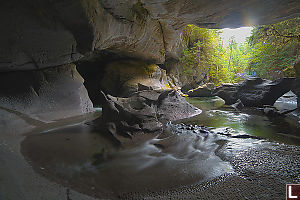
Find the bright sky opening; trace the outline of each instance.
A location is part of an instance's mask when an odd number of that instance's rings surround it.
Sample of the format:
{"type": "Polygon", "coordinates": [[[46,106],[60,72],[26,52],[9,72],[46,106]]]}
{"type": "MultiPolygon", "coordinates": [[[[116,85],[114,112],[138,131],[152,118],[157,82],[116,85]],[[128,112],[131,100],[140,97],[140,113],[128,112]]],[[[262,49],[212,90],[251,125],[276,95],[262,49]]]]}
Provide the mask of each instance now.
{"type": "Polygon", "coordinates": [[[249,37],[251,34],[251,30],[254,28],[252,27],[240,27],[242,28],[230,29],[228,28],[222,29],[222,33],[220,35],[223,42],[225,46],[228,46],[229,42],[229,39],[233,36],[235,37],[235,41],[240,44],[244,43],[247,37],[249,37]]]}

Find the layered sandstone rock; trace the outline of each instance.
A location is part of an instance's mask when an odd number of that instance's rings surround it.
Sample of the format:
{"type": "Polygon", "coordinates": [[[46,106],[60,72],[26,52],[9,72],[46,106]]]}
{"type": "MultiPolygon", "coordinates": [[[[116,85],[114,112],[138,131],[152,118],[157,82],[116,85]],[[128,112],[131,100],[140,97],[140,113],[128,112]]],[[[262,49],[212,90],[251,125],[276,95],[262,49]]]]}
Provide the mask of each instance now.
{"type": "Polygon", "coordinates": [[[93,105],[89,98],[86,90],[82,83],[84,81],[77,71],[75,65],[71,64],[47,69],[32,71],[9,72],[0,74],[0,109],[2,114],[1,119],[2,124],[8,123],[10,115],[15,115],[33,122],[33,126],[35,120],[43,121],[45,122],[84,114],[93,111],[93,105]]]}
{"type": "Polygon", "coordinates": [[[291,89],[294,82],[294,78],[287,78],[279,79],[272,81],[259,78],[248,78],[239,88],[237,94],[238,97],[242,102],[245,106],[252,106],[273,105],[277,99],[286,93],[291,89]]]}
{"type": "Polygon", "coordinates": [[[132,60],[122,60],[109,63],[105,68],[105,72],[101,81],[100,86],[105,92],[114,96],[127,97],[141,89],[141,85],[154,90],[170,90],[171,88],[167,75],[165,70],[162,69],[158,66],[154,64],[148,64],[142,61],[132,60]]]}
{"type": "Polygon", "coordinates": [[[277,99],[289,91],[296,87],[299,81],[298,79],[290,78],[285,78],[274,80],[274,81],[263,79],[256,77],[246,79],[242,84],[225,84],[219,87],[215,90],[215,94],[220,97],[224,99],[227,105],[235,104],[239,99],[244,106],[255,107],[260,107],[264,105],[273,105],[277,99]]]}
{"type": "Polygon", "coordinates": [[[185,1],[177,0],[152,0],[148,1],[132,0],[117,0],[113,1],[103,0],[76,0],[72,1],[60,0],[50,1],[46,0],[28,1],[9,0],[2,3],[0,9],[0,23],[3,28],[0,34],[0,71],[25,70],[56,66],[76,61],[83,55],[89,54],[94,51],[109,50],[115,53],[151,61],[157,64],[164,63],[167,58],[178,59],[182,50],[180,35],[183,28],[188,24],[195,24],[201,27],[213,28],[236,27],[249,25],[273,23],[288,18],[299,16],[300,5],[297,0],[274,1],[260,0],[235,1],[231,0],[225,2],[220,0],[212,1],[206,0],[202,1],[192,0],[185,1]]]}
{"type": "Polygon", "coordinates": [[[150,136],[151,135],[155,136],[163,132],[163,125],[170,121],[173,121],[190,117],[201,113],[202,111],[190,104],[179,94],[173,90],[161,92],[153,90],[148,90],[146,91],[140,91],[127,98],[114,97],[110,95],[105,95],[102,91],[100,95],[103,109],[101,118],[96,120],[95,123],[101,129],[122,143],[130,143],[139,140],[139,136],[146,133],[150,136]]]}

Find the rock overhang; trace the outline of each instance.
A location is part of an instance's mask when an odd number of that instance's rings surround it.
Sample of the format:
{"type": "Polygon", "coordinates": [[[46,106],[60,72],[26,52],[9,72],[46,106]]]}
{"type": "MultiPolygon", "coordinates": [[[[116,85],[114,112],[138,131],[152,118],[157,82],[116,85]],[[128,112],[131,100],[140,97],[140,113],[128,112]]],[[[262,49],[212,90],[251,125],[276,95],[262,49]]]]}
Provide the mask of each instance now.
{"type": "Polygon", "coordinates": [[[277,0],[252,0],[242,1],[230,0],[225,2],[221,0],[205,1],[189,0],[185,1],[175,0],[151,0],[147,1],[139,0],[117,0],[113,1],[103,0],[95,0],[53,1],[43,0],[35,1],[29,0],[22,2],[11,0],[2,4],[0,23],[4,28],[1,34],[0,45],[1,49],[0,64],[0,71],[34,70],[47,67],[57,66],[77,61],[85,55],[95,51],[108,50],[118,54],[150,61],[157,64],[163,64],[166,59],[172,58],[179,59],[182,48],[180,33],[187,24],[195,24],[201,27],[210,28],[233,28],[252,25],[270,24],[290,18],[300,16],[300,3],[296,0],[287,0],[283,1],[277,0]]]}

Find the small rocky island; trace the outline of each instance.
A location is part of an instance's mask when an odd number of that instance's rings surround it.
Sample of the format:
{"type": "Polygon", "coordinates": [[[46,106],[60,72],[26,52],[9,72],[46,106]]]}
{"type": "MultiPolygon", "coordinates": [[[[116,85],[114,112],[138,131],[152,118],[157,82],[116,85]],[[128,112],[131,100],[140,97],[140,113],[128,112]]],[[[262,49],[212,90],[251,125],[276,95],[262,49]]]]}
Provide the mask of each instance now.
{"type": "Polygon", "coordinates": [[[61,1],[33,0],[22,1],[13,0],[3,2],[0,8],[2,29],[0,45],[0,200],[40,200],[155,199],[285,199],[287,183],[300,184],[300,40],[300,4],[297,0],[251,1],[227,1],[133,0],[97,1],[85,0],[61,1]],[[239,44],[232,36],[227,45],[220,36],[225,28],[237,28],[246,26],[254,26],[245,44],[239,44]]]}

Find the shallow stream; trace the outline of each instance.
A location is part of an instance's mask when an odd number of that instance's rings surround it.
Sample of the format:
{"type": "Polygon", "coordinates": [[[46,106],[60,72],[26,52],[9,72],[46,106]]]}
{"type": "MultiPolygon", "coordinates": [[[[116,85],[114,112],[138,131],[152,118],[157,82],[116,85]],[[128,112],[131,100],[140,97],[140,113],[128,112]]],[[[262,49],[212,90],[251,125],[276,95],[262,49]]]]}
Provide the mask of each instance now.
{"type": "Polygon", "coordinates": [[[102,198],[114,197],[131,192],[142,192],[174,188],[185,185],[189,185],[212,179],[221,175],[235,173],[231,164],[225,159],[220,157],[222,149],[226,145],[227,150],[222,152],[228,152],[228,149],[244,149],[256,144],[264,143],[265,139],[277,142],[299,145],[300,141],[297,135],[300,131],[299,126],[282,119],[271,120],[255,109],[245,109],[241,112],[227,109],[207,110],[195,117],[167,125],[164,133],[145,142],[126,148],[116,145],[110,138],[105,136],[90,123],[85,121],[79,122],[68,121],[67,124],[60,123],[60,127],[51,127],[51,130],[46,129],[29,133],[22,143],[22,153],[37,172],[52,180],[83,193],[102,198]],[[241,135],[258,136],[258,139],[248,138],[232,138],[241,135]]]}
{"type": "Polygon", "coordinates": [[[300,124],[295,121],[288,118],[283,117],[273,118],[269,118],[263,114],[261,110],[247,108],[242,111],[238,111],[231,109],[222,109],[205,111],[201,114],[192,118],[179,121],[185,124],[194,124],[206,126],[212,131],[218,133],[222,133],[229,134],[233,136],[242,135],[246,135],[255,136],[276,142],[296,145],[300,145],[300,124]]]}

